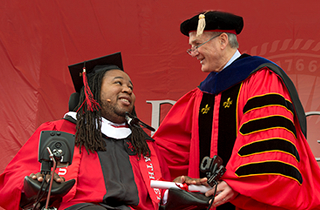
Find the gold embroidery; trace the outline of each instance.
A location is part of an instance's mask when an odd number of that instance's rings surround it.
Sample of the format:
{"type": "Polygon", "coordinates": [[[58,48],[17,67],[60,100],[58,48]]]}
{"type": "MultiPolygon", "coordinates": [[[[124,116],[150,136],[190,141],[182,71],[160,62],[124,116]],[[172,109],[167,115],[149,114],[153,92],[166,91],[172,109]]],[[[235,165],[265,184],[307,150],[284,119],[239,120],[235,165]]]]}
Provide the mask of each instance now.
{"type": "Polygon", "coordinates": [[[230,100],[230,97],[229,97],[226,102],[223,103],[224,108],[230,108],[231,104],[232,104],[232,100],[230,100]]]}
{"type": "Polygon", "coordinates": [[[207,103],[205,107],[201,109],[201,113],[203,114],[207,114],[209,112],[210,108],[210,106],[209,108],[207,103]]]}

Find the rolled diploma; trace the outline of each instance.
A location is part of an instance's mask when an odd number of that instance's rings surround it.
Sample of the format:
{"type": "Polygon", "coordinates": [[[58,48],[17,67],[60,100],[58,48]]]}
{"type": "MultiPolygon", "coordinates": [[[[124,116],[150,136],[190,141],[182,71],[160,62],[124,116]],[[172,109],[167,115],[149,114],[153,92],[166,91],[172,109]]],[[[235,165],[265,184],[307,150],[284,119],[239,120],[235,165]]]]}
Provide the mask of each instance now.
{"type": "MultiPolygon", "coordinates": [[[[181,183],[178,183],[165,181],[151,180],[150,186],[153,188],[165,189],[174,188],[179,188],[181,189],[179,186],[184,187],[183,186],[181,183]],[[180,185],[178,186],[176,185],[180,185]]],[[[188,191],[204,193],[213,188],[210,187],[207,187],[203,185],[188,185],[188,191]]]]}

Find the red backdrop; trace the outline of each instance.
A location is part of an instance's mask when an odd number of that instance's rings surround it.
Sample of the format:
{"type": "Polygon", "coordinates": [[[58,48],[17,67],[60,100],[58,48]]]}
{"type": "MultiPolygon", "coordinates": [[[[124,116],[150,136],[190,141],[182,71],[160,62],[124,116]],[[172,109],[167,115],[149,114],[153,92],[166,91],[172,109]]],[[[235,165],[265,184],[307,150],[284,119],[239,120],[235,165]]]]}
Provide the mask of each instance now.
{"type": "MultiPolygon", "coordinates": [[[[0,7],[0,60],[1,64],[0,77],[0,130],[0,173],[39,125],[43,122],[61,118],[68,108],[68,97],[74,91],[67,65],[121,51],[125,70],[133,81],[137,100],[136,104],[138,116],[146,123],[156,126],[164,117],[171,105],[167,104],[162,105],[160,113],[153,101],[164,100],[174,101],[196,86],[205,78],[206,74],[201,72],[199,62],[187,55],[188,39],[180,33],[179,26],[182,21],[204,10],[224,10],[243,16],[245,21],[244,31],[237,37],[240,43],[240,52],[263,56],[281,65],[296,85],[306,112],[320,111],[320,80],[320,17],[318,0],[309,0],[307,4],[296,1],[252,0],[232,2],[211,0],[201,1],[179,0],[139,0],[135,1],[115,0],[52,0],[48,1],[40,0],[2,0],[0,7]]],[[[308,120],[308,140],[316,157],[320,157],[320,145],[316,142],[320,135],[318,131],[320,118],[312,115],[308,120]]]]}

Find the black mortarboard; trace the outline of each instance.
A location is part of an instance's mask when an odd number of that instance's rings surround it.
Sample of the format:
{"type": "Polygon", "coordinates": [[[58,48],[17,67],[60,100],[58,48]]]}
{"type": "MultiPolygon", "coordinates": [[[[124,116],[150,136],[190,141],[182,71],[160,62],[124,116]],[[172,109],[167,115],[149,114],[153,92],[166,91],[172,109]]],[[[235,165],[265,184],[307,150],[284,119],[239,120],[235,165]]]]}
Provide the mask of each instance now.
{"type": "Polygon", "coordinates": [[[83,85],[83,80],[82,76],[84,67],[86,68],[86,72],[88,76],[98,71],[105,70],[118,69],[123,70],[122,58],[121,57],[121,52],[117,52],[117,53],[112,54],[98,58],[93,59],[88,61],[86,61],[68,66],[76,92],[80,92],[81,89],[84,84],[83,85]]]}
{"type": "Polygon", "coordinates": [[[203,30],[210,30],[215,31],[228,32],[236,34],[238,34],[242,31],[243,25],[243,18],[239,16],[229,13],[218,11],[210,11],[202,13],[201,13],[185,21],[180,25],[180,29],[181,33],[187,36],[189,36],[190,31],[197,31],[198,35],[199,27],[201,28],[199,34],[202,34],[203,30]]]}

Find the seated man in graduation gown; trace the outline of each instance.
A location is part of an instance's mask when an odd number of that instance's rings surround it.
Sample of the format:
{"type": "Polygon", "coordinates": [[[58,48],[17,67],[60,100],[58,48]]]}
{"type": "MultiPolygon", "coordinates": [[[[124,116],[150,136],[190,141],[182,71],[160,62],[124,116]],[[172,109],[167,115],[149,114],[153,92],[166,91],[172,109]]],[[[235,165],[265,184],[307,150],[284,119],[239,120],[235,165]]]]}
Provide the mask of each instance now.
{"type": "Polygon", "coordinates": [[[29,176],[33,179],[41,182],[45,181],[43,175],[39,173],[40,165],[38,161],[38,147],[40,131],[49,130],[68,132],[75,135],[75,144],[73,162],[69,167],[63,169],[63,175],[56,174],[55,181],[62,182],[66,180],[75,179],[75,185],[63,198],[59,205],[59,209],[66,209],[70,210],[81,209],[158,209],[161,198],[161,194],[159,190],[150,187],[150,180],[157,179],[170,179],[166,164],[158,153],[158,149],[153,140],[139,127],[129,125],[125,118],[127,112],[135,117],[134,104],[136,99],[133,90],[133,84],[130,78],[123,70],[120,52],[104,57],[85,62],[86,72],[82,70],[85,63],[74,64],[69,67],[76,91],[80,93],[80,100],[74,111],[68,112],[63,119],[45,123],[40,126],[8,165],[0,178],[0,206],[12,210],[19,209],[20,198],[23,193],[23,182],[25,176],[29,176]]]}

